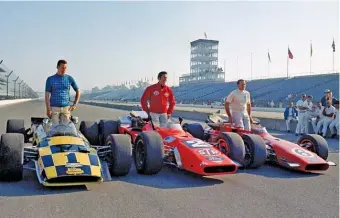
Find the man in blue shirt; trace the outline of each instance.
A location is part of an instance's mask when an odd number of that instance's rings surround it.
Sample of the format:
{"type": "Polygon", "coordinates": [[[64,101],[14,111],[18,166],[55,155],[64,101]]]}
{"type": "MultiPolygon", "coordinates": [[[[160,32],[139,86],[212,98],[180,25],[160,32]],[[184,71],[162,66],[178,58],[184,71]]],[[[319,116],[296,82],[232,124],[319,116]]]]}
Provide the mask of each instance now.
{"type": "Polygon", "coordinates": [[[291,133],[290,126],[291,121],[297,121],[296,118],[298,116],[298,112],[294,106],[293,102],[290,102],[289,106],[287,107],[286,108],[284,112],[284,119],[286,122],[287,131],[291,133]]]}
{"type": "Polygon", "coordinates": [[[64,60],[59,60],[57,64],[57,69],[58,69],[57,73],[52,76],[48,77],[46,81],[45,92],[45,100],[47,115],[52,120],[52,124],[56,124],[59,123],[59,119],[63,123],[68,123],[70,119],[70,115],[71,111],[74,111],[79,101],[80,95],[80,90],[72,76],[65,74],[67,67],[67,62],[64,60]],[[76,93],[76,96],[72,106],[71,107],[69,103],[70,97],[70,85],[76,93]]]}

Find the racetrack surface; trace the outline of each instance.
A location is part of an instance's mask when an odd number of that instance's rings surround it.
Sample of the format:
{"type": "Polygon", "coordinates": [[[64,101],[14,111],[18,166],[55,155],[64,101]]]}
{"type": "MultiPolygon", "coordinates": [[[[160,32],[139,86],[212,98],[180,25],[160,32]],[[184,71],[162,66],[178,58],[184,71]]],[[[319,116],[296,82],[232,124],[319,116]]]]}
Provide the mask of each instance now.
{"type": "MultiPolygon", "coordinates": [[[[127,176],[113,179],[113,181],[87,187],[57,188],[46,188],[38,184],[34,173],[26,171],[24,180],[17,183],[0,183],[0,218],[15,217],[96,217],[120,217],[138,218],[147,217],[151,218],[169,217],[173,218],[196,217],[306,217],[339,217],[339,167],[332,167],[323,174],[305,174],[286,170],[278,167],[267,165],[257,170],[240,170],[238,174],[214,177],[201,177],[170,167],[164,167],[160,174],[149,176],[138,175],[134,167],[127,176]]],[[[0,129],[1,133],[5,132],[7,118],[24,119],[28,128],[31,116],[46,116],[43,101],[30,101],[0,108],[0,129]]],[[[80,105],[74,115],[79,117],[79,120],[91,120],[108,119],[115,116],[126,115],[128,111],[123,111],[84,105],[80,105]]],[[[330,153],[329,160],[339,164],[339,153],[330,153]]],[[[329,140],[335,150],[339,149],[333,145],[339,141],[329,140]]],[[[294,136],[285,136],[295,141],[294,136]]]]}

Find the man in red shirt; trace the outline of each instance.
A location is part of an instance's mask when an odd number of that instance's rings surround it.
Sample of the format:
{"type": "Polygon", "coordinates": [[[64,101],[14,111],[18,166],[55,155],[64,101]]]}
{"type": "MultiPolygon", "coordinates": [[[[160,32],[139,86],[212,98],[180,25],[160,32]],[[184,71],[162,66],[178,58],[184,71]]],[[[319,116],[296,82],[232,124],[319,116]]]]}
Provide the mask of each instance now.
{"type": "Polygon", "coordinates": [[[141,103],[142,109],[148,113],[151,117],[152,121],[158,125],[159,122],[160,126],[166,126],[167,122],[174,110],[175,104],[175,99],[171,89],[165,85],[167,80],[167,72],[163,71],[158,74],[158,83],[157,83],[146,88],[141,98],[141,103]],[[169,102],[169,107],[167,106],[169,102]],[[148,104],[149,101],[149,106],[148,104]]]}

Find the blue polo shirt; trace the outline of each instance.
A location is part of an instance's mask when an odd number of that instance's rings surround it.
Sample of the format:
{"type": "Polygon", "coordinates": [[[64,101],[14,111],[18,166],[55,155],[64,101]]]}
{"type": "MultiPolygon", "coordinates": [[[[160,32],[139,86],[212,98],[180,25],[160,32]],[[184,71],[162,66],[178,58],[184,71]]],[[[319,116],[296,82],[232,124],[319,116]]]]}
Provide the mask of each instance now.
{"type": "Polygon", "coordinates": [[[63,107],[70,106],[70,101],[69,103],[70,97],[70,85],[76,92],[79,88],[76,83],[72,76],[64,74],[63,76],[56,74],[55,75],[48,77],[46,81],[45,91],[51,93],[50,102],[50,106],[53,107],[63,107]]]}

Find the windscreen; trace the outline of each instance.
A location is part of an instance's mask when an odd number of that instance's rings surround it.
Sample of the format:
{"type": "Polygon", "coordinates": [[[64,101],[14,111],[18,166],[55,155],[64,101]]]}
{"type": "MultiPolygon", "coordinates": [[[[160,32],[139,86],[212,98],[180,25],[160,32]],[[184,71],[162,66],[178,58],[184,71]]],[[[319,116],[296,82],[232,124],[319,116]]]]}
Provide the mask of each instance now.
{"type": "Polygon", "coordinates": [[[50,130],[50,135],[53,136],[73,136],[77,137],[78,135],[77,130],[75,126],[71,121],[69,124],[65,125],[66,124],[62,124],[52,125],[52,126],[50,130]]]}

